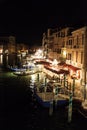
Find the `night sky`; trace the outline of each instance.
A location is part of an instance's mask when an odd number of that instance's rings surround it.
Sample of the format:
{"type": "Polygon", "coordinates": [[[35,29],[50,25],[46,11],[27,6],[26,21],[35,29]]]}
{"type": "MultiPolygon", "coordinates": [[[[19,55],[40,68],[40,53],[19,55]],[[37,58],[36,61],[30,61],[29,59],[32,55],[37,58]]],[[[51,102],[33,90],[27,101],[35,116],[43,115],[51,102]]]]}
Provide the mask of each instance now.
{"type": "Polygon", "coordinates": [[[6,36],[11,35],[16,36],[16,41],[19,42],[26,43],[30,45],[41,45],[42,36],[43,32],[46,32],[48,28],[57,28],[67,26],[82,26],[87,24],[87,4],[86,0],[0,0],[0,36],[6,36]]]}

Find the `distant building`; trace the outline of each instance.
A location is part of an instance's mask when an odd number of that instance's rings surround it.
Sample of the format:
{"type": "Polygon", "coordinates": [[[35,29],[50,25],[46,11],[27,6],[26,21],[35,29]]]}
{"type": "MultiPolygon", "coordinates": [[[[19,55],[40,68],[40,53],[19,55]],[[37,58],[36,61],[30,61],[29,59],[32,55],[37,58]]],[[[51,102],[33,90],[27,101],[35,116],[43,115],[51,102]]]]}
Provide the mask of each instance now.
{"type": "Polygon", "coordinates": [[[26,56],[27,55],[29,50],[28,45],[27,45],[23,43],[17,43],[16,50],[18,55],[19,54],[23,56],[26,56]]]}
{"type": "Polygon", "coordinates": [[[15,47],[16,41],[16,40],[14,36],[11,36],[7,37],[0,37],[0,45],[4,46],[3,47],[3,53],[6,53],[8,51],[10,53],[14,53],[16,50],[16,45],[15,47]]]}
{"type": "Polygon", "coordinates": [[[2,63],[4,66],[11,65],[15,64],[16,60],[15,62],[16,57],[15,59],[16,47],[16,40],[14,36],[9,36],[7,37],[0,37],[0,48],[1,52],[0,55],[3,57],[2,60],[3,58],[2,62],[4,63],[2,63]]]}
{"type": "Polygon", "coordinates": [[[14,66],[20,63],[21,65],[21,61],[25,56],[26,58],[27,53],[28,55],[28,50],[29,48],[27,47],[29,46],[23,43],[16,43],[16,38],[13,36],[9,36],[7,37],[0,37],[0,64],[3,64],[5,67],[9,65],[10,66],[14,66]]]}

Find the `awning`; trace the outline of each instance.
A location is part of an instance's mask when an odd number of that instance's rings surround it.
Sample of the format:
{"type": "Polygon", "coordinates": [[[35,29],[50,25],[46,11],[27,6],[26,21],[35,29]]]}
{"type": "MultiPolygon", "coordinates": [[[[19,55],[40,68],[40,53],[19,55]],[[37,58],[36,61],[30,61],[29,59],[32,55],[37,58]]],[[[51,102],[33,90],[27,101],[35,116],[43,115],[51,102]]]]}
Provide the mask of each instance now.
{"type": "Polygon", "coordinates": [[[74,71],[81,70],[81,68],[77,67],[74,66],[69,64],[64,63],[60,63],[58,64],[64,68],[67,67],[65,68],[70,69],[74,71]]]}
{"type": "Polygon", "coordinates": [[[68,65],[68,68],[74,71],[75,71],[82,69],[71,65],[68,65]]]}
{"type": "Polygon", "coordinates": [[[50,66],[44,66],[45,68],[57,74],[69,74],[69,71],[68,70],[60,69],[56,70],[58,69],[54,69],[50,66]]]}

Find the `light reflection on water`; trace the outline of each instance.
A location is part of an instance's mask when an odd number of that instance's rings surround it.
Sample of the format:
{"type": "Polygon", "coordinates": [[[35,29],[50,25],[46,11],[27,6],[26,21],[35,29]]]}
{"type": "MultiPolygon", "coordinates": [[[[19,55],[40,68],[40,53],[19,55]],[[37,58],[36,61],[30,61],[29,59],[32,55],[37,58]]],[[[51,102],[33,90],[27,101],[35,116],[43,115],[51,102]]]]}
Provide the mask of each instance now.
{"type": "Polygon", "coordinates": [[[59,109],[55,110],[52,116],[49,116],[49,110],[47,109],[42,108],[36,101],[36,99],[32,97],[30,91],[29,86],[32,81],[32,83],[39,82],[44,84],[45,80],[45,74],[43,73],[39,73],[39,80],[38,78],[38,74],[31,75],[25,76],[17,76],[15,75],[11,72],[0,71],[0,120],[1,124],[0,126],[1,130],[7,129],[8,130],[20,130],[18,129],[24,130],[28,130],[29,128],[32,130],[36,129],[47,130],[61,129],[61,130],[65,129],[70,130],[82,128],[87,127],[86,124],[86,122],[87,120],[83,119],[83,117],[77,113],[73,114],[73,120],[71,124],[68,124],[67,121],[67,110],[62,109],[58,108],[59,109]]]}
{"type": "MultiPolygon", "coordinates": [[[[22,128],[23,130],[23,127],[27,128],[27,127],[31,128],[35,127],[33,125],[33,121],[34,119],[34,122],[37,117],[35,117],[38,112],[39,109],[36,108],[40,108],[36,102],[36,100],[32,98],[31,94],[29,90],[29,88],[30,82],[43,82],[44,80],[42,79],[44,74],[39,74],[39,81],[38,80],[37,74],[25,76],[17,76],[10,72],[1,71],[0,74],[0,98],[1,96],[0,105],[0,117],[1,123],[2,125],[0,127],[4,129],[9,129],[14,130],[12,129],[22,128]]],[[[39,124],[36,126],[39,127],[39,124]]]]}

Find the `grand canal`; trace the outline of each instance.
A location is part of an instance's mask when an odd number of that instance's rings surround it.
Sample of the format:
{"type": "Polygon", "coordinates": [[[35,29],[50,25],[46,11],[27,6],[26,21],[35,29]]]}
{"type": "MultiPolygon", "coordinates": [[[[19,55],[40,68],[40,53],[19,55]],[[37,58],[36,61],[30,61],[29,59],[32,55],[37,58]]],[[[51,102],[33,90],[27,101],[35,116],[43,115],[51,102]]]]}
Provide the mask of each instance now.
{"type": "MultiPolygon", "coordinates": [[[[30,86],[30,81],[32,80],[37,81],[37,74],[35,74],[31,76],[30,75],[26,76],[17,76],[15,75],[11,72],[7,72],[0,69],[0,129],[3,130],[29,130],[27,129],[36,130],[40,129],[43,130],[55,130],[53,129],[69,130],[86,129],[87,127],[87,119],[84,118],[81,114],[76,111],[73,111],[72,115],[72,119],[71,123],[68,123],[68,115],[67,108],[59,108],[55,109],[52,115],[50,117],[49,113],[49,109],[44,108],[37,103],[36,99],[32,97],[29,86],[30,86]]],[[[41,73],[40,72],[40,77],[39,82],[44,82],[44,79],[45,75],[41,73]]]]}

